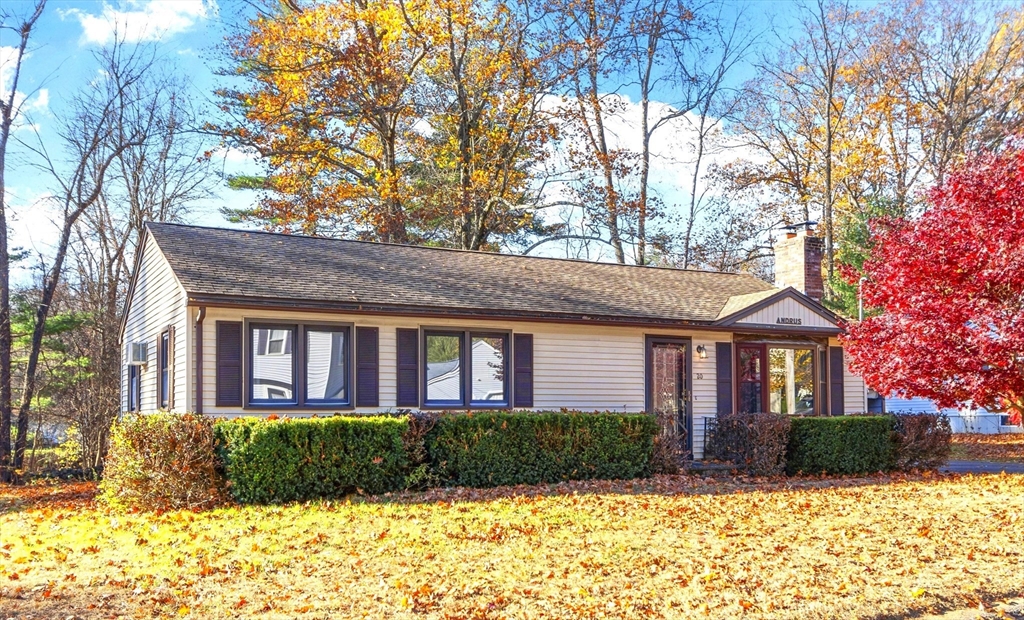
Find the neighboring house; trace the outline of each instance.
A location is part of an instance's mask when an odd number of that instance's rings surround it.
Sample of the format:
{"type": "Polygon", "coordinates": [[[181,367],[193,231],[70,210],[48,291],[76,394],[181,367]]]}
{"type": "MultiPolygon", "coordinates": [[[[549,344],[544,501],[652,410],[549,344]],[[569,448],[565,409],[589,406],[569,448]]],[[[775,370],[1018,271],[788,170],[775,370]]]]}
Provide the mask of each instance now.
{"type": "Polygon", "coordinates": [[[839,414],[866,411],[864,382],[850,371],[838,339],[838,318],[821,305],[821,241],[805,232],[790,233],[776,245],[780,289],[749,275],[597,263],[150,223],[138,253],[122,335],[124,344],[123,405],[124,410],[188,410],[214,415],[306,414],[340,411],[363,413],[401,409],[475,409],[496,408],[660,411],[691,431],[687,437],[699,459],[706,420],[721,411],[839,414]]]}
{"type": "Polygon", "coordinates": [[[889,397],[884,399],[884,405],[885,411],[893,413],[943,413],[948,417],[952,431],[956,433],[976,433],[985,434],[1018,433],[1024,432],[1024,428],[1019,425],[1010,425],[1008,415],[997,413],[991,413],[982,408],[968,406],[957,409],[953,408],[941,409],[930,399],[919,397],[905,398],[889,397]]]}

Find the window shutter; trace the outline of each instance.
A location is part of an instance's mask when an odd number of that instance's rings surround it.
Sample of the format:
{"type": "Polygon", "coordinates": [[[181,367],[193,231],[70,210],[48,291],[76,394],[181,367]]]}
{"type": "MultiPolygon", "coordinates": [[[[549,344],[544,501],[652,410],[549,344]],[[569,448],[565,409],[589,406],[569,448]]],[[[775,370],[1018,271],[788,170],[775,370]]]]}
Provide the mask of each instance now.
{"type": "Polygon", "coordinates": [[[397,395],[396,406],[402,406],[419,407],[418,343],[420,332],[416,329],[397,329],[397,395]]]}
{"type": "Polygon", "coordinates": [[[242,371],[243,355],[243,322],[216,321],[216,406],[242,406],[243,375],[242,371]]]}
{"type": "Polygon", "coordinates": [[[175,386],[174,382],[175,372],[175,328],[171,324],[168,328],[167,356],[168,374],[168,379],[167,410],[174,410],[174,402],[175,386]]]}
{"type": "Polygon", "coordinates": [[[514,407],[534,407],[533,386],[533,334],[516,333],[513,337],[514,341],[513,346],[513,370],[514,384],[513,389],[514,407]]]}
{"type": "Polygon", "coordinates": [[[156,380],[155,384],[156,392],[156,398],[155,409],[160,410],[164,398],[161,373],[162,369],[163,351],[164,347],[163,342],[163,334],[161,331],[156,340],[156,380]]]}
{"type": "Polygon", "coordinates": [[[842,347],[829,347],[830,365],[829,371],[830,393],[830,401],[831,405],[830,410],[831,415],[844,415],[844,356],[842,347]]]}
{"type": "Polygon", "coordinates": [[[828,355],[827,348],[823,348],[819,351],[818,378],[818,382],[817,391],[815,395],[816,405],[815,409],[818,415],[827,415],[829,412],[829,407],[827,397],[829,385],[828,380],[828,355]]]}
{"type": "Polygon", "coordinates": [[[734,413],[733,394],[733,375],[732,342],[717,342],[716,347],[716,374],[717,396],[717,413],[722,415],[734,413]]]}
{"type": "Polygon", "coordinates": [[[379,407],[379,329],[375,327],[356,327],[356,398],[355,405],[366,407],[379,407]]]}

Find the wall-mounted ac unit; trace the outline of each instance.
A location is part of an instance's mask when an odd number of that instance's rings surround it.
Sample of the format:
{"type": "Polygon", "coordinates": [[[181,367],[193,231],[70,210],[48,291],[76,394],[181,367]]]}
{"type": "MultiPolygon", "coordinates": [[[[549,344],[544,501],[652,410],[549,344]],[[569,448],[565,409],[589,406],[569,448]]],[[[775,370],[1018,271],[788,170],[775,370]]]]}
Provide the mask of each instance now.
{"type": "Polygon", "coordinates": [[[129,344],[128,353],[128,365],[141,366],[146,365],[148,360],[148,342],[133,342],[129,344]]]}

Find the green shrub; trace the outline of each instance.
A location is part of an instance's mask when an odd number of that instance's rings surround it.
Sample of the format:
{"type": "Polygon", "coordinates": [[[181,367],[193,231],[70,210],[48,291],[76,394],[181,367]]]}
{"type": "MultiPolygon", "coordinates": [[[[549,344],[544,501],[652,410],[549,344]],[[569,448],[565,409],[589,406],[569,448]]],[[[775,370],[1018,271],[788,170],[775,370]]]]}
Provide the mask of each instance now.
{"type": "Polygon", "coordinates": [[[948,418],[943,414],[919,413],[917,414],[896,414],[895,419],[895,426],[898,439],[895,460],[896,468],[904,471],[912,469],[934,469],[944,464],[950,458],[952,433],[948,418]]]}
{"type": "Polygon", "coordinates": [[[58,467],[64,469],[78,468],[82,465],[84,450],[81,433],[77,425],[71,425],[64,431],[64,439],[55,447],[55,459],[58,467]]]}
{"type": "Polygon", "coordinates": [[[479,412],[442,415],[427,436],[427,448],[436,473],[450,484],[474,487],[543,483],[579,479],[627,479],[649,475],[655,435],[660,431],[656,419],[646,414],[518,412],[479,412]]]}
{"type": "Polygon", "coordinates": [[[834,417],[798,417],[792,419],[790,436],[786,457],[788,473],[863,474],[890,470],[894,468],[897,440],[893,416],[838,416],[834,417]]]}
{"type": "Polygon", "coordinates": [[[229,483],[229,490],[238,501],[249,503],[275,503],[323,498],[337,498],[353,492],[380,493],[403,489],[408,462],[403,438],[409,427],[408,417],[371,416],[353,417],[336,416],[324,418],[292,418],[274,419],[240,418],[216,423],[217,451],[229,483]]]}
{"type": "Polygon", "coordinates": [[[199,509],[213,506],[223,499],[223,481],[215,468],[213,423],[209,418],[193,414],[155,413],[151,414],[128,414],[113,425],[101,483],[101,498],[113,507],[123,509],[199,509]]]}
{"type": "Polygon", "coordinates": [[[791,424],[791,418],[785,414],[767,413],[737,413],[716,415],[714,427],[710,430],[706,446],[706,458],[732,463],[749,474],[761,476],[774,476],[784,474],[786,463],[786,454],[791,424]]]}

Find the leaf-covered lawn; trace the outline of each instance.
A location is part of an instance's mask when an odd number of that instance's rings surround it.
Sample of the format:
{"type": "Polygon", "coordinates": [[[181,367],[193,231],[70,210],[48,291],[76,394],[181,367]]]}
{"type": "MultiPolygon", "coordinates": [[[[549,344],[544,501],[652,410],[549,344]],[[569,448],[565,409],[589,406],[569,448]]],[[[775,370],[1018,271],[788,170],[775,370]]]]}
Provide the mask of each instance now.
{"type": "Polygon", "coordinates": [[[486,491],[437,491],[381,501],[259,507],[232,507],[204,513],[114,515],[94,506],[89,485],[0,489],[0,616],[47,617],[244,617],[331,618],[340,617],[515,618],[682,617],[749,618],[882,617],[968,606],[1021,594],[1024,582],[1024,475],[783,481],[770,483],[704,481],[698,478],[662,477],[647,481],[583,483],[486,491]]]}
{"type": "Polygon", "coordinates": [[[951,458],[965,460],[980,460],[1010,462],[1024,463],[1024,433],[991,435],[981,434],[954,434],[951,458]]]}

